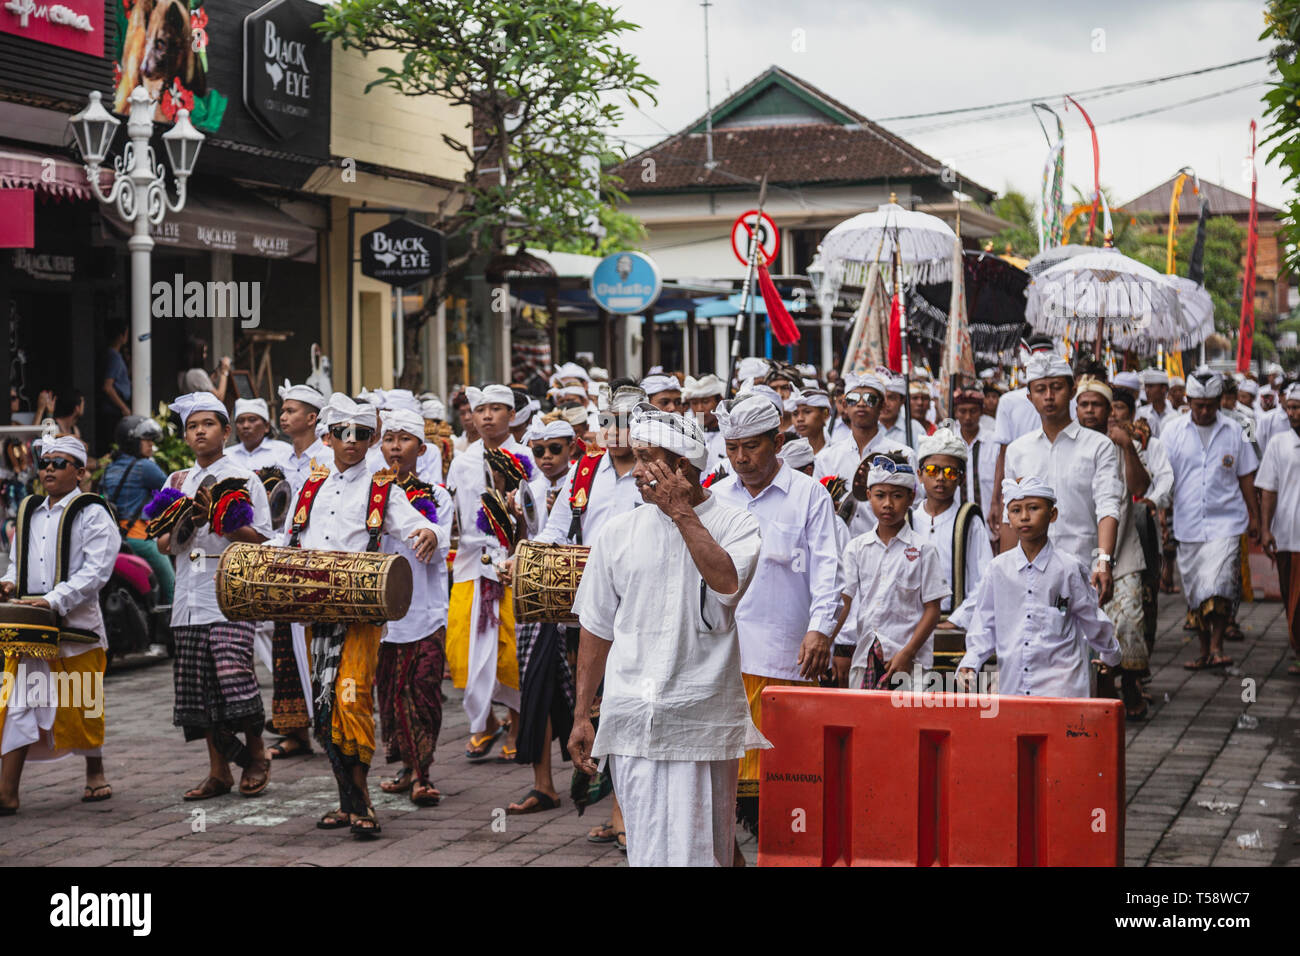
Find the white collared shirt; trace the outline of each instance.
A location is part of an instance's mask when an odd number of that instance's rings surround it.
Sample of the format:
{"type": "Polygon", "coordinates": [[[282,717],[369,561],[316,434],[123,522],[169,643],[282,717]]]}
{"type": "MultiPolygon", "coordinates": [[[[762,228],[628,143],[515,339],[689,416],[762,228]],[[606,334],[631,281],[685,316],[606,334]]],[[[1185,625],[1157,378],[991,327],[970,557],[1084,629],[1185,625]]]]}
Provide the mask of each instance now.
{"type": "MultiPolygon", "coordinates": [[[[865,667],[874,635],[880,639],[882,652],[886,662],[910,641],[927,602],[950,596],[951,590],[943,575],[937,550],[912,528],[904,525],[887,546],[874,530],[853,539],[843,556],[844,592],[852,598],[851,609],[838,643],[857,644],[851,667],[865,667]]],[[[933,659],[933,640],[928,638],[915,655],[914,663],[922,667],[931,667],[933,659]]]]}
{"type": "MultiPolygon", "coordinates": [[[[621,477],[616,473],[610,453],[606,452],[599,459],[590,489],[586,508],[581,517],[582,544],[592,547],[612,518],[627,513],[644,503],[636,484],[631,465],[621,477]]],[[[570,494],[581,458],[570,467],[562,485],[562,489],[549,513],[545,527],[535,540],[545,544],[577,543],[568,538],[572,518],[570,494]]]]}
{"type": "Polygon", "coordinates": [[[940,602],[940,611],[948,614],[957,626],[964,626],[978,586],[993,555],[986,526],[982,521],[972,520],[968,526],[965,546],[965,595],[961,607],[954,612],[951,602],[956,593],[953,571],[953,552],[956,518],[961,506],[955,500],[939,515],[932,515],[926,510],[924,502],[918,503],[912,508],[912,526],[919,537],[934,548],[937,554],[944,581],[949,585],[950,595],[940,602]]]}
{"type": "MultiPolygon", "coordinates": [[[[75,490],[51,506],[48,498],[29,512],[28,550],[25,587],[18,589],[25,595],[43,597],[67,626],[94,632],[101,638],[98,645],[69,642],[59,644],[59,656],[70,657],[98,647],[108,649],[98,597],[100,591],[111,577],[120,544],[120,532],[106,507],[94,504],[87,506],[73,519],[69,544],[67,581],[56,583],[59,522],[67,506],[84,493],[75,490]]],[[[2,579],[16,585],[19,540],[16,534],[10,545],[8,567],[2,579]]]]}
{"type": "Polygon", "coordinates": [[[997,408],[995,419],[994,441],[998,444],[1008,446],[1017,439],[1041,427],[1041,418],[1029,399],[1027,387],[1021,387],[1012,390],[1001,396],[997,408]]]}
{"type": "Polygon", "coordinates": [[[1159,438],[1163,427],[1168,423],[1178,418],[1180,413],[1166,400],[1165,411],[1161,413],[1157,412],[1152,404],[1144,404],[1136,410],[1135,418],[1148,421],[1152,436],[1159,438]]]}
{"type": "MultiPolygon", "coordinates": [[[[417,478],[424,483],[441,485],[443,482],[441,450],[434,442],[425,442],[426,448],[417,460],[415,470],[417,478]]],[[[389,466],[382,449],[382,440],[367,450],[366,467],[372,473],[385,469],[389,466]]]]}
{"type": "Polygon", "coordinates": [[[837,475],[851,484],[861,462],[870,453],[903,450],[914,460],[915,452],[903,439],[892,437],[890,432],[879,426],[875,434],[865,447],[859,449],[855,436],[851,431],[846,438],[825,447],[815,457],[815,462],[820,464],[820,474],[825,475],[837,475]]]}
{"type": "MultiPolygon", "coordinates": [[[[201,555],[193,560],[186,555],[177,556],[171,626],[200,626],[226,621],[217,604],[215,582],[220,555],[231,543],[227,538],[214,534],[210,522],[195,532],[190,548],[201,555]]],[[[203,479],[210,474],[219,481],[237,476],[245,481],[253,509],[252,530],[269,539],[273,534],[267,497],[262,482],[249,470],[224,454],[205,469],[195,464],[187,473],[175,472],[168,477],[166,487],[173,487],[183,473],[185,478],[178,487],[185,495],[193,497],[203,479]]]]}
{"type": "Polygon", "coordinates": [[[299,455],[295,453],[290,443],[282,467],[293,491],[293,501],[290,509],[296,506],[298,496],[310,473],[310,467],[313,460],[318,464],[332,467],[334,459],[333,453],[319,437],[299,455]]]}
{"type": "Polygon", "coordinates": [[[980,587],[966,637],[966,651],[958,667],[978,670],[994,652],[998,656],[999,694],[1062,697],[1090,697],[1090,646],[1107,665],[1119,664],[1121,654],[1112,623],[1099,606],[1097,593],[1090,584],[1085,566],[1048,542],[1031,563],[1020,545],[995,557],[980,587]]]}
{"type": "Polygon", "coordinates": [[[292,446],[288,443],[264,436],[261,442],[250,452],[240,440],[225,448],[224,455],[253,472],[262,468],[274,466],[284,468],[286,460],[292,453],[292,446]]]}
{"type": "Polygon", "coordinates": [[[1162,444],[1173,472],[1174,537],[1179,541],[1195,543],[1237,536],[1245,532],[1248,525],[1248,513],[1238,478],[1256,471],[1259,462],[1253,447],[1236,421],[1219,413],[1211,430],[1208,446],[1203,446],[1197,427],[1190,414],[1166,425],[1162,444]]]}
{"type": "Polygon", "coordinates": [[[1139,458],[1147,470],[1150,480],[1150,484],[1144,497],[1151,501],[1158,509],[1168,509],[1172,503],[1173,473],[1163,442],[1159,439],[1153,437],[1148,440],[1147,447],[1138,449],[1139,458]]]}
{"type": "Polygon", "coordinates": [[[1117,448],[1107,435],[1084,428],[1076,421],[1072,421],[1056,435],[1055,441],[1049,441],[1041,426],[1016,440],[1007,448],[1004,469],[1006,477],[1017,479],[1026,476],[1038,476],[1055,490],[1058,518],[1048,527],[1051,540],[1086,567],[1091,567],[1094,551],[1098,545],[1098,524],[1104,516],[1118,519],[1120,501],[1125,492],[1120,480],[1117,448]]]}
{"type": "MultiPolygon", "coordinates": [[[[298,545],[305,549],[364,552],[369,546],[369,532],[366,525],[370,504],[371,474],[363,461],[342,472],[333,469],[316,492],[306,526],[301,533],[298,545]]],[[[412,506],[401,489],[393,482],[386,504],[382,532],[405,543],[412,534],[423,529],[433,529],[437,535],[439,548],[445,552],[450,540],[450,529],[431,523],[412,506]]],[[[293,508],[285,519],[285,535],[293,523],[293,508]]]]}
{"type": "MultiPolygon", "coordinates": [[[[386,553],[403,555],[412,569],[412,599],[407,613],[402,619],[388,621],[382,642],[395,644],[410,643],[427,637],[447,624],[449,600],[448,572],[446,558],[450,540],[453,511],[453,505],[450,494],[439,485],[432,485],[432,492],[437,513],[436,524],[440,532],[438,549],[433,559],[426,563],[420,561],[410,543],[387,533],[382,537],[381,550],[386,553]]],[[[399,493],[406,495],[395,485],[390,494],[390,505],[399,493]]]]}
{"type": "Polygon", "coordinates": [[[600,720],[593,749],[594,757],[612,754],[660,760],[707,761],[739,759],[745,750],[770,746],[752,722],[743,682],[734,612],[749,585],[759,559],[761,536],[758,520],[750,514],[725,506],[712,494],[694,510],[714,541],[730,556],[738,577],[738,591],[722,596],[707,587],[674,523],[656,506],[646,506],[613,518],[593,546],[573,605],[583,627],[598,638],[613,642],[606,661],[600,720]]]}
{"type": "Polygon", "coordinates": [[[782,462],[773,480],[755,498],[734,474],[709,488],[724,505],[749,512],[759,521],[762,537],[761,557],[748,591],[736,610],[743,673],[750,675],[796,681],[802,679],[797,662],[800,645],[807,631],[818,631],[828,636],[833,633],[843,586],[835,534],[835,517],[832,499],[823,486],[782,462]]]}
{"type": "Polygon", "coordinates": [[[1277,496],[1276,508],[1270,528],[1279,551],[1300,552],[1300,437],[1289,428],[1285,433],[1277,433],[1266,449],[1255,480],[1255,488],[1275,492],[1277,496]]]}
{"type": "MultiPolygon", "coordinates": [[[[480,497],[487,487],[483,442],[481,438],[469,444],[464,453],[454,456],[448,472],[447,487],[453,494],[458,514],[460,538],[453,568],[453,577],[456,582],[485,578],[494,581],[498,579],[494,563],[483,563],[482,556],[486,550],[498,559],[504,559],[505,552],[494,535],[480,530],[477,525],[477,515],[482,503],[480,497]]],[[[500,448],[527,462],[536,472],[537,468],[528,449],[508,434],[500,448]]]]}
{"type": "Polygon", "coordinates": [[[1256,442],[1261,455],[1265,453],[1272,438],[1280,434],[1291,431],[1291,427],[1283,407],[1279,405],[1258,415],[1256,421],[1256,442]]]}
{"type": "Polygon", "coordinates": [[[994,483],[999,447],[991,432],[982,427],[974,440],[967,442],[968,456],[966,464],[966,500],[979,505],[987,527],[995,490],[994,483]],[[978,501],[975,493],[978,474],[978,501]]]}

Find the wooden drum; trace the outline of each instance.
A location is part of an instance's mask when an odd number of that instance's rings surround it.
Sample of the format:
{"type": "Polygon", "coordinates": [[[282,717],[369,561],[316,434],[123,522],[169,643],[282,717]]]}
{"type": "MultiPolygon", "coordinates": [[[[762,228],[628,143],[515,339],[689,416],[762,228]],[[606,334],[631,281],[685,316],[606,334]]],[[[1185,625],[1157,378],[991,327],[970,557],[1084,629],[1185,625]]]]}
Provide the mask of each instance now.
{"type": "Polygon", "coordinates": [[[589,547],[573,545],[545,545],[526,540],[519,543],[514,558],[514,566],[511,578],[516,622],[576,623],[578,619],[571,610],[590,551],[589,547]]]}
{"type": "Polygon", "coordinates": [[[59,655],[60,628],[55,615],[51,609],[18,603],[0,603],[0,654],[18,655],[49,660],[59,655]]]}
{"type": "Polygon", "coordinates": [[[216,577],[216,592],[220,610],[229,621],[272,621],[318,623],[374,623],[404,618],[412,598],[412,570],[404,556],[372,552],[350,552],[311,550],[236,543],[222,551],[216,577]]]}

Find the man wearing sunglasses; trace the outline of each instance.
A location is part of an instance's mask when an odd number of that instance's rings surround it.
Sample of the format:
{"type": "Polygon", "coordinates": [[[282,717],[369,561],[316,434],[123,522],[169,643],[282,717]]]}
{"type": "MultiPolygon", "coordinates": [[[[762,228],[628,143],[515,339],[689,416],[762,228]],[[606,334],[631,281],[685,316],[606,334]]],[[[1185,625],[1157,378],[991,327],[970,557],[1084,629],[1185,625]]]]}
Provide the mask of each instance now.
{"type": "Polygon", "coordinates": [[[871,453],[893,451],[902,444],[891,439],[879,425],[882,406],[887,389],[887,384],[875,375],[859,376],[850,374],[846,379],[847,391],[844,400],[850,414],[851,432],[846,438],[823,449],[816,458],[822,475],[836,475],[851,483],[861,463],[871,453]]]}
{"type": "Polygon", "coordinates": [[[477,521],[482,496],[492,478],[485,463],[485,450],[498,448],[532,464],[531,452],[512,437],[510,429],[516,410],[513,390],[503,385],[489,384],[470,393],[474,423],[480,437],[454,458],[446,480],[456,502],[460,537],[454,564],[447,637],[447,659],[454,686],[464,689],[463,706],[469,719],[471,735],[464,753],[472,760],[486,759],[499,737],[506,735],[501,758],[513,761],[518,727],[519,683],[512,595],[507,580],[497,573],[496,564],[507,556],[494,534],[481,530],[477,521]],[[505,705],[510,713],[509,729],[493,713],[493,702],[505,705]]]}
{"type": "Polygon", "coordinates": [[[8,570],[0,581],[0,596],[50,611],[67,636],[58,645],[57,656],[48,660],[23,654],[11,646],[3,655],[4,684],[11,692],[0,696],[0,816],[11,815],[18,810],[20,781],[25,762],[54,760],[74,752],[86,757],[86,777],[82,802],[104,801],[113,795],[105,776],[101,750],[104,741],[103,682],[107,644],[98,597],[111,575],[120,542],[119,531],[101,497],[77,490],[85,475],[86,447],[77,437],[67,436],[36,441],[34,448],[44,496],[30,495],[19,506],[16,532],[10,546],[8,570]],[[61,698],[76,687],[76,699],[48,699],[34,688],[58,688],[61,698]]]}

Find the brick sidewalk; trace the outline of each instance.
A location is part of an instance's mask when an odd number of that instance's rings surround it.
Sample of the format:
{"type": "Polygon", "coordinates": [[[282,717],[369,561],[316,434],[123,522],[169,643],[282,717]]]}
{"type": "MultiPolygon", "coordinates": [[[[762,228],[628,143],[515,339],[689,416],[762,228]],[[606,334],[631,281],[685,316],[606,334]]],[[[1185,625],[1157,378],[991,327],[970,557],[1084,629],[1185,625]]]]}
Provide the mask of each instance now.
{"type": "MultiPolygon", "coordinates": [[[[200,803],[184,803],[179,796],[206,776],[206,757],[201,743],[186,745],[171,724],[171,668],[164,665],[114,673],[107,680],[108,720],[106,762],[116,795],[102,804],[80,804],[82,765],[77,759],[26,768],[22,809],[16,817],[0,819],[0,863],[39,866],[331,865],[618,866],[626,860],[615,848],[587,843],[586,830],[608,818],[603,801],[579,819],[567,797],[568,765],[556,762],[562,809],[525,817],[505,817],[503,808],[532,788],[530,768],[496,763],[472,764],[461,755],[468,729],[457,691],[449,691],[443,735],[433,779],[445,797],[437,808],[416,808],[405,798],[382,794],[376,784],[391,768],[376,764],[371,786],[384,834],[376,841],[360,842],[344,831],[318,831],[313,822],[338,802],[324,755],[274,764],[270,788],[257,799],[231,795],[200,803]],[[194,833],[195,812],[202,810],[204,830],[194,833]]],[[[1285,623],[1279,603],[1243,604],[1244,642],[1227,645],[1237,664],[1230,672],[1188,673],[1181,665],[1192,654],[1183,635],[1181,596],[1163,596],[1161,630],[1155,652],[1152,720],[1128,726],[1127,862],[1131,865],[1300,865],[1296,791],[1267,788],[1265,783],[1300,781],[1295,755],[1300,752],[1300,679],[1288,677],[1285,623]],[[1238,848],[1237,837],[1258,832],[1258,848],[1238,848]],[[1254,681],[1255,703],[1243,703],[1243,681],[1254,681]],[[1259,722],[1253,727],[1237,725],[1243,713],[1259,722]]],[[[742,846],[752,863],[756,845],[750,837],[742,846]]]]}

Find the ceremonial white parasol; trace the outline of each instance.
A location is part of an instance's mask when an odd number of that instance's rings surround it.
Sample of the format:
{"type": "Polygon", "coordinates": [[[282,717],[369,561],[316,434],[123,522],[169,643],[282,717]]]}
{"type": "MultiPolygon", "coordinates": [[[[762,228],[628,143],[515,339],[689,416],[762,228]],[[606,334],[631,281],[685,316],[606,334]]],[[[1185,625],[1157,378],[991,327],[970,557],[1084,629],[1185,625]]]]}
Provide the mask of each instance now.
{"type": "Polygon", "coordinates": [[[863,274],[871,263],[892,262],[896,251],[905,270],[914,281],[926,284],[948,281],[951,277],[952,249],[957,235],[943,220],[930,214],[909,210],[891,201],[883,204],[876,211],[856,215],[833,228],[822,241],[822,257],[829,270],[831,263],[838,262],[845,271],[856,265],[863,274]]]}
{"type": "Polygon", "coordinates": [[[1097,247],[1073,244],[1066,244],[1061,246],[1051,247],[1042,251],[1030,259],[1024,269],[1032,276],[1036,276],[1063,261],[1076,255],[1092,253],[1098,251],[1097,247]]]}

